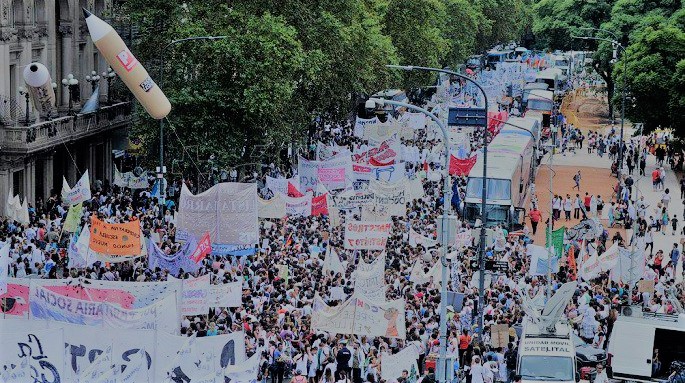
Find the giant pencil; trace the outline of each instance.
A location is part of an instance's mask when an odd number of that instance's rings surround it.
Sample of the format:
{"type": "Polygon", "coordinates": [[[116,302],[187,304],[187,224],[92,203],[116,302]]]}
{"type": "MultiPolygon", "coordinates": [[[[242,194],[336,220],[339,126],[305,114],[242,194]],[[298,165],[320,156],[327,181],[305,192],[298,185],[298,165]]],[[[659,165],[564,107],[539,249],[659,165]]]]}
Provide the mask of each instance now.
{"type": "Polygon", "coordinates": [[[83,8],[86,22],[92,39],[99,52],[103,55],[110,66],[124,82],[152,118],[161,119],[168,115],[171,109],[171,104],[160,88],[155,83],[142,65],[132,54],[116,31],[108,24],[83,8]]]}
{"type": "Polygon", "coordinates": [[[40,116],[45,118],[49,118],[55,103],[55,96],[51,78],[48,69],[41,63],[34,62],[25,67],[23,74],[24,80],[26,84],[32,101],[40,116]]]}

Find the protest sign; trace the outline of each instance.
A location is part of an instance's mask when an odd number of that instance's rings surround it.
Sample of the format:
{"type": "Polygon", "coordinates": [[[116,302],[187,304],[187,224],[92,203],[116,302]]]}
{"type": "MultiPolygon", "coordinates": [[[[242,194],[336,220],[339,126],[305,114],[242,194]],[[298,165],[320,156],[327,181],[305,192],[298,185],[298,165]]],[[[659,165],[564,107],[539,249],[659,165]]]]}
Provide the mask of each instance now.
{"type": "Polygon", "coordinates": [[[355,123],[353,132],[354,136],[358,137],[362,137],[364,136],[365,128],[366,125],[379,123],[381,121],[376,117],[375,117],[368,119],[358,117],[355,119],[355,123]]]}
{"type": "Polygon", "coordinates": [[[410,227],[409,236],[409,242],[410,246],[416,246],[420,245],[426,248],[430,248],[438,246],[438,241],[431,238],[428,238],[418,233],[411,228],[410,227]]]}
{"type": "Polygon", "coordinates": [[[491,346],[494,348],[503,348],[508,346],[509,340],[509,326],[506,324],[493,324],[490,328],[491,337],[490,340],[491,346]]]}
{"type": "Polygon", "coordinates": [[[347,190],[337,194],[329,194],[330,198],[331,204],[338,209],[350,209],[373,204],[375,196],[373,192],[366,190],[361,191],[347,190]]]}
{"type": "Polygon", "coordinates": [[[63,203],[72,206],[77,204],[88,200],[92,198],[91,194],[89,177],[87,169],[82,176],[73,188],[69,187],[67,180],[63,178],[62,192],[61,193],[63,203]]]}
{"type": "Polygon", "coordinates": [[[352,177],[352,160],[348,153],[341,153],[326,161],[312,161],[300,156],[298,160],[298,173],[300,185],[303,192],[315,191],[319,182],[329,190],[345,189],[347,183],[347,179],[352,177]]]}
{"type": "Polygon", "coordinates": [[[185,316],[192,315],[204,315],[208,314],[210,298],[210,275],[208,274],[195,278],[183,279],[183,282],[181,308],[181,314],[185,316]]]}
{"type": "Polygon", "coordinates": [[[266,185],[269,190],[271,190],[274,196],[278,194],[288,194],[289,185],[291,185],[296,189],[300,189],[299,181],[299,177],[293,177],[288,179],[282,178],[274,178],[266,175],[266,185]]]}
{"type": "Polygon", "coordinates": [[[141,252],[141,233],[139,221],[133,221],[124,223],[110,224],[102,221],[94,215],[91,218],[91,233],[89,245],[90,250],[106,255],[113,256],[138,256],[141,252]]]}
{"type": "Polygon", "coordinates": [[[9,326],[1,322],[0,335],[3,345],[0,351],[0,365],[5,366],[0,373],[0,380],[4,383],[19,383],[34,382],[36,377],[41,377],[40,382],[64,382],[62,374],[65,363],[64,359],[65,355],[63,337],[62,332],[48,329],[33,328],[32,331],[14,331],[12,327],[21,327],[22,321],[15,321],[15,326],[9,326]]]}
{"type": "Polygon", "coordinates": [[[217,184],[205,192],[193,196],[184,184],[181,190],[177,220],[179,229],[185,230],[200,239],[208,231],[213,244],[250,245],[255,245],[259,242],[257,185],[253,183],[242,183],[229,182],[217,184]]]}
{"type": "Polygon", "coordinates": [[[258,383],[257,379],[259,374],[260,365],[262,350],[258,348],[255,353],[245,362],[238,365],[230,365],[223,369],[223,376],[224,382],[256,383],[258,383]]]}
{"type": "Polygon", "coordinates": [[[640,280],[638,283],[638,292],[644,292],[648,293],[653,294],[655,290],[655,281],[653,280],[640,280]]]}
{"type": "Polygon", "coordinates": [[[315,216],[322,215],[329,215],[328,208],[328,193],[327,193],[312,198],[311,207],[311,215],[315,216]]]}
{"type": "Polygon", "coordinates": [[[210,286],[209,295],[209,307],[240,307],[242,304],[242,281],[210,286]]]}
{"type": "Polygon", "coordinates": [[[68,267],[83,268],[92,266],[97,260],[96,254],[90,251],[89,245],[90,239],[90,230],[88,224],[85,224],[77,238],[73,235],[70,241],[68,249],[68,267]]]}
{"type": "Polygon", "coordinates": [[[360,221],[350,221],[345,224],[345,232],[344,236],[345,249],[360,250],[360,249],[373,250],[384,250],[389,236],[392,224],[388,222],[360,221]]]}
{"type": "Polygon", "coordinates": [[[354,281],[354,291],[355,295],[362,296],[375,302],[385,302],[385,293],[386,289],[385,282],[385,252],[370,263],[366,263],[360,258],[357,268],[354,272],[352,278],[354,281]]]}
{"type": "Polygon", "coordinates": [[[126,187],[132,189],[144,189],[148,187],[148,175],[146,171],[142,172],[138,177],[132,172],[127,172],[121,173],[115,165],[114,170],[114,179],[113,184],[122,187],[126,187]]]}
{"type": "Polygon", "coordinates": [[[386,302],[378,302],[363,296],[359,296],[355,293],[352,299],[355,305],[353,333],[361,335],[406,339],[405,314],[405,303],[404,299],[400,299],[386,302]]]}

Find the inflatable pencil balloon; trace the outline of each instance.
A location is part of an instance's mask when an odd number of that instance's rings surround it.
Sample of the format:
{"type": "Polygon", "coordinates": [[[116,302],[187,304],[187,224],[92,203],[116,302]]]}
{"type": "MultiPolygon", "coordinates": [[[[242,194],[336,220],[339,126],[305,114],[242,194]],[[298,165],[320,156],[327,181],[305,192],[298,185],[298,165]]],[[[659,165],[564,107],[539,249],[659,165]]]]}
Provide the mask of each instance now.
{"type": "Polygon", "coordinates": [[[23,72],[23,76],[33,103],[40,116],[44,118],[49,118],[55,104],[55,97],[54,90],[52,86],[52,80],[48,70],[43,64],[35,62],[26,66],[23,72]]]}
{"type": "Polygon", "coordinates": [[[85,9],[83,11],[92,41],[111,67],[122,80],[153,119],[161,119],[168,115],[171,109],[171,104],[162,91],[150,77],[148,73],[132,54],[116,31],[108,24],[85,9]]]}

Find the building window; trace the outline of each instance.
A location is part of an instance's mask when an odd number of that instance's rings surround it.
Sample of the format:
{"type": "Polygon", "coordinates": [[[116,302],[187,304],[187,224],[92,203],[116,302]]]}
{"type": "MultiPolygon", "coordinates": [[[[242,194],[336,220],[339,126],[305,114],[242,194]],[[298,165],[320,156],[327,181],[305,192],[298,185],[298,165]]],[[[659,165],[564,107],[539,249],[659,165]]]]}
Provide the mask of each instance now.
{"type": "Polygon", "coordinates": [[[24,194],[24,172],[23,170],[19,170],[12,173],[13,183],[13,195],[18,195],[23,196],[24,194]]]}
{"type": "Polygon", "coordinates": [[[12,27],[16,27],[23,22],[24,18],[23,2],[22,0],[12,0],[12,11],[10,14],[10,24],[12,27]]]}
{"type": "Polygon", "coordinates": [[[34,0],[34,20],[37,25],[46,24],[47,22],[46,16],[45,1],[43,0],[34,0]]]}

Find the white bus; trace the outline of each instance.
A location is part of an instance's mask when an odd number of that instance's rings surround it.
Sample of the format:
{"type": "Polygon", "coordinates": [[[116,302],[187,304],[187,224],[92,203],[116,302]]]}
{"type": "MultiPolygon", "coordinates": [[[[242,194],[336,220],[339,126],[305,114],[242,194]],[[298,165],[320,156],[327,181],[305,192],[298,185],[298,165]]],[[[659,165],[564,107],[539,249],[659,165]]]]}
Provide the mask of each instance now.
{"type": "MultiPolygon", "coordinates": [[[[519,229],[524,215],[524,201],[535,169],[536,141],[534,137],[515,128],[509,127],[505,124],[501,131],[488,145],[487,186],[486,208],[488,212],[487,223],[491,226],[501,224],[510,229],[519,229]]],[[[473,224],[478,218],[483,221],[481,213],[481,200],[483,181],[483,158],[481,154],[469,173],[464,204],[464,214],[467,220],[473,224]]]]}

